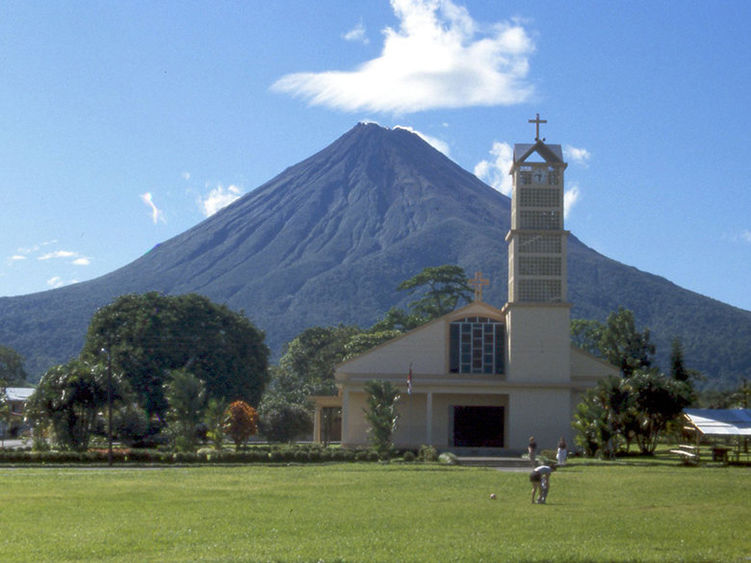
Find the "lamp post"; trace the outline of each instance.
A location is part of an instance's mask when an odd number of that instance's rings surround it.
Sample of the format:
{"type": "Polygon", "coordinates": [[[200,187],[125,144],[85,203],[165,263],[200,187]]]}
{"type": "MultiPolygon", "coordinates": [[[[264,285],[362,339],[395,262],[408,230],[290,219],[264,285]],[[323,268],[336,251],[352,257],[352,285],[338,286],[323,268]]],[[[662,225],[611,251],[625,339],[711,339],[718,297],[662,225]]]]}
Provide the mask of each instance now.
{"type": "Polygon", "coordinates": [[[102,347],[101,351],[107,354],[107,394],[108,416],[108,427],[107,431],[108,437],[108,465],[113,466],[113,451],[112,428],[112,393],[111,360],[111,355],[108,349],[102,347]]]}

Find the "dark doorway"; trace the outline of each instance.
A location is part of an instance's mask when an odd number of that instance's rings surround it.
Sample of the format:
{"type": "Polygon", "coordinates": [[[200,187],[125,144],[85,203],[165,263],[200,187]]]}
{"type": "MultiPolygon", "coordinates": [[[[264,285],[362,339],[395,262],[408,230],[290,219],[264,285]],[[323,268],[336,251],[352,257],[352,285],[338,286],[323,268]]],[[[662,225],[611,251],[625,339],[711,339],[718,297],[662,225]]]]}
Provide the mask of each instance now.
{"type": "Polygon", "coordinates": [[[327,445],[332,442],[341,442],[341,428],[342,424],[341,413],[341,407],[323,407],[321,410],[321,440],[324,445],[327,445]]]}
{"type": "Polygon", "coordinates": [[[504,423],[504,408],[489,406],[454,406],[454,447],[503,447],[504,423]]]}

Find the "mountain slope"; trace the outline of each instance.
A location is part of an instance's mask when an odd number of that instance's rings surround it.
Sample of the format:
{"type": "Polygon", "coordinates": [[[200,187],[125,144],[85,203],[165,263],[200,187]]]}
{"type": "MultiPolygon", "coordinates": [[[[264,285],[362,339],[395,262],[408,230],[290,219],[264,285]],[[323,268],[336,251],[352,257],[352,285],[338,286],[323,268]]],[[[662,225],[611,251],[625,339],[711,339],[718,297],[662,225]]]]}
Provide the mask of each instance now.
{"type": "MultiPolygon", "coordinates": [[[[487,302],[501,306],[506,300],[507,259],[505,237],[510,225],[510,201],[411,133],[401,129],[387,130],[373,124],[359,124],[325,149],[290,168],[194,228],[159,245],[135,262],[98,279],[48,292],[0,300],[0,343],[13,347],[30,359],[26,367],[35,374],[78,353],[92,312],[121,294],[154,290],[172,294],[197,292],[244,312],[267,333],[268,343],[278,355],[284,343],[309,326],[344,323],[368,326],[393,305],[403,305],[410,299],[393,288],[428,265],[461,264],[468,273],[481,269],[493,282],[484,295],[487,302]]],[[[689,365],[718,377],[751,372],[751,352],[736,341],[751,338],[751,314],[689,292],[662,279],[602,257],[571,235],[569,243],[569,298],[574,304],[573,317],[602,319],[620,305],[633,309],[640,324],[652,328],[659,351],[667,355],[672,337],[681,336],[689,365]]]]}

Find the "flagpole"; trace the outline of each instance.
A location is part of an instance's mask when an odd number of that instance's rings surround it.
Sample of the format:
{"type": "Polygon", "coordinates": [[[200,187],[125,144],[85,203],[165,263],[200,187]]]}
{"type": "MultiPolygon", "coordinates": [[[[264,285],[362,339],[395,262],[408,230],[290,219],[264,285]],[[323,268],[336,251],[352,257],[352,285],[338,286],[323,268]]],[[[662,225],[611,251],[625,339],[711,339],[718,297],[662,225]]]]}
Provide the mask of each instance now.
{"type": "Polygon", "coordinates": [[[407,380],[408,404],[408,447],[412,448],[412,427],[413,423],[412,416],[412,367],[414,363],[410,362],[409,370],[407,380]]]}

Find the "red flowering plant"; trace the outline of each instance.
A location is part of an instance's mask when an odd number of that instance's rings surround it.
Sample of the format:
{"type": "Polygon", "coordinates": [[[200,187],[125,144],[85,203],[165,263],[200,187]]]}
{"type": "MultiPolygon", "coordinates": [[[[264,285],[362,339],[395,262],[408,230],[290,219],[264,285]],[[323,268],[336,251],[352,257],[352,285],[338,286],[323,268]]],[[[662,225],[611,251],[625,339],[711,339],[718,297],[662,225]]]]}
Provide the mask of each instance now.
{"type": "Polygon", "coordinates": [[[231,437],[235,444],[237,450],[253,435],[257,433],[258,425],[258,415],[255,409],[243,401],[239,400],[230,404],[226,412],[224,427],[226,433],[231,437]]]}

